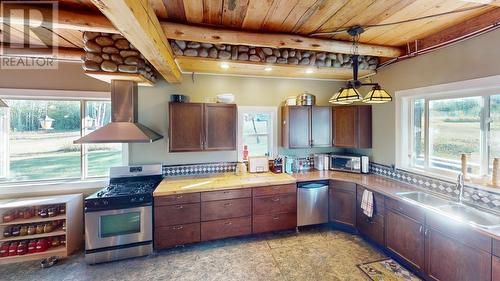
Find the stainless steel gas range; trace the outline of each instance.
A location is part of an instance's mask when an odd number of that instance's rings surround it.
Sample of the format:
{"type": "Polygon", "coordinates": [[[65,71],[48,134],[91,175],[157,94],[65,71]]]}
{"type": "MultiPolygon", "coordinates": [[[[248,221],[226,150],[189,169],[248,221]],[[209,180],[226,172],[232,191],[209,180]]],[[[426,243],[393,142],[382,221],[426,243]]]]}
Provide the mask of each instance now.
{"type": "Polygon", "coordinates": [[[152,253],[153,227],[153,197],[152,193],[162,179],[162,165],[154,165],[115,167],[111,168],[109,186],[91,195],[85,199],[85,259],[87,263],[92,264],[122,259],[132,257],[148,255],[152,253]]]}

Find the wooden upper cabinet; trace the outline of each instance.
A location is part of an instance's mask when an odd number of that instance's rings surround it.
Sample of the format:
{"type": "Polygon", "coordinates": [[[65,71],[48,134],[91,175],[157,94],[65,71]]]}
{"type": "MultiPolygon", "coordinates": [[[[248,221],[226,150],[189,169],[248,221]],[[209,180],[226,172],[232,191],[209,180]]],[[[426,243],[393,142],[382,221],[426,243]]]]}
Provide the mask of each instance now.
{"type": "Polygon", "coordinates": [[[209,150],[211,151],[220,150],[236,150],[236,130],[237,108],[235,104],[214,104],[192,103],[169,103],[169,152],[183,152],[209,150]]]}
{"type": "Polygon", "coordinates": [[[288,148],[328,147],[332,147],[331,124],[331,107],[309,106],[284,106],[282,109],[282,146],[288,148]]]}
{"type": "Polygon", "coordinates": [[[204,128],[203,119],[204,105],[201,103],[169,103],[169,150],[172,152],[178,152],[199,151],[203,149],[204,128]]]}
{"type": "Polygon", "coordinates": [[[236,104],[205,104],[205,150],[236,150],[236,131],[237,109],[236,104]]]}
{"type": "Polygon", "coordinates": [[[337,147],[356,148],[372,148],[372,117],[371,106],[363,105],[361,106],[337,106],[333,107],[333,145],[337,147]]]}
{"type": "Polygon", "coordinates": [[[328,106],[313,106],[311,109],[311,147],[332,147],[332,107],[328,106]]]}

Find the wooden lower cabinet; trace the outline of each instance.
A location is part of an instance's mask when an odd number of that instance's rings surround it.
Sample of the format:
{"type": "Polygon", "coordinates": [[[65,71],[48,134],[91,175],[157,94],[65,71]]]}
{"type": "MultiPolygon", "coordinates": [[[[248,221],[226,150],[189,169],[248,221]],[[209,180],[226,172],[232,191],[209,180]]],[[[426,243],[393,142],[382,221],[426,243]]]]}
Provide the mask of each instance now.
{"type": "Polygon", "coordinates": [[[281,214],[253,215],[253,233],[261,233],[275,231],[291,229],[295,228],[297,225],[297,217],[296,213],[285,213],[281,214]]]}
{"type": "Polygon", "coordinates": [[[487,281],[491,280],[491,254],[468,246],[433,229],[426,229],[425,234],[426,267],[425,270],[427,274],[431,279],[443,281],[467,281],[472,280],[483,281],[487,281]]]}
{"type": "Polygon", "coordinates": [[[374,207],[373,216],[371,217],[366,216],[361,208],[362,195],[365,188],[357,185],[356,216],[356,227],[359,232],[373,241],[381,245],[385,245],[384,226],[384,197],[377,193],[373,193],[374,197],[374,207]]]}
{"type": "Polygon", "coordinates": [[[495,256],[492,256],[492,281],[500,281],[500,258],[495,256]]]}
{"type": "Polygon", "coordinates": [[[283,213],[295,213],[297,206],[297,195],[294,193],[287,194],[281,194],[265,196],[253,197],[254,215],[270,214],[283,213]]]}
{"type": "Polygon", "coordinates": [[[329,198],[329,220],[332,222],[341,223],[355,228],[356,222],[356,184],[339,181],[334,181],[330,181],[329,198]]]}
{"type": "Polygon", "coordinates": [[[217,220],[238,217],[251,216],[252,212],[252,205],[251,198],[241,198],[239,199],[235,199],[215,201],[203,202],[201,204],[201,220],[204,221],[217,220]]]}
{"type": "Polygon", "coordinates": [[[385,229],[386,247],[393,252],[411,264],[417,269],[423,271],[424,267],[424,226],[422,223],[404,215],[397,213],[390,209],[385,209],[385,229]]]}
{"type": "Polygon", "coordinates": [[[155,227],[154,240],[154,245],[155,249],[160,249],[178,246],[181,245],[198,242],[200,241],[200,223],[194,223],[190,224],[159,227],[155,227]]]}
{"type": "Polygon", "coordinates": [[[201,223],[201,240],[205,241],[238,236],[252,234],[252,219],[250,215],[246,217],[238,218],[232,218],[223,220],[219,220],[204,222],[201,223]]]}
{"type": "Polygon", "coordinates": [[[154,208],[154,219],[155,227],[167,226],[185,224],[200,222],[200,203],[190,203],[188,204],[183,204],[164,206],[159,206],[154,208]]]}

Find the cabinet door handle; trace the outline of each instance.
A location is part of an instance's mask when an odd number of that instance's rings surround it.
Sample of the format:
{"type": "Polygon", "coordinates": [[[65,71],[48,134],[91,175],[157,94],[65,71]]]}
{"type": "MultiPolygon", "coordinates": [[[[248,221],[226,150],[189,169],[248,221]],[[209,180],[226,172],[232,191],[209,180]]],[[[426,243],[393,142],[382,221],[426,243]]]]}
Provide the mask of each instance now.
{"type": "Polygon", "coordinates": [[[279,220],[279,216],[275,216],[274,215],[273,220],[279,220]]]}
{"type": "Polygon", "coordinates": [[[233,204],[231,203],[225,203],[224,206],[231,206],[233,204]]]}
{"type": "Polygon", "coordinates": [[[179,230],[183,229],[183,226],[175,226],[171,229],[175,230],[179,230]]]}
{"type": "Polygon", "coordinates": [[[422,233],[423,229],[423,228],[422,224],[419,229],[419,233],[422,233]]]}
{"type": "Polygon", "coordinates": [[[375,223],[371,218],[367,218],[366,221],[366,222],[370,224],[374,224],[375,223]]]}
{"type": "Polygon", "coordinates": [[[176,195],[176,198],[179,199],[183,197],[183,195],[179,194],[181,195],[176,195]]]}
{"type": "Polygon", "coordinates": [[[425,236],[428,236],[429,233],[429,229],[426,229],[424,233],[425,236]]]}
{"type": "Polygon", "coordinates": [[[223,224],[227,225],[231,225],[233,223],[230,221],[228,221],[223,224]]]}
{"type": "Polygon", "coordinates": [[[280,201],[280,198],[278,197],[271,200],[274,202],[276,202],[280,201]]]}
{"type": "Polygon", "coordinates": [[[183,205],[178,205],[174,207],[176,208],[174,209],[183,209],[183,205]]]}

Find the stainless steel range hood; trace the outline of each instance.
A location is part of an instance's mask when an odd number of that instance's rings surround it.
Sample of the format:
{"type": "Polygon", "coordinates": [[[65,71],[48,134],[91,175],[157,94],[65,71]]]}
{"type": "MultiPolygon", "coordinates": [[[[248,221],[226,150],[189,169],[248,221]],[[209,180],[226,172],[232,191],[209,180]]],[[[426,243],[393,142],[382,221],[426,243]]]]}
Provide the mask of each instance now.
{"type": "Polygon", "coordinates": [[[138,118],[138,106],[137,83],[132,81],[120,80],[112,80],[111,85],[111,105],[112,111],[111,122],[103,127],[98,129],[79,139],[73,142],[76,144],[87,143],[148,143],[163,138],[160,134],[137,122],[138,118]]]}

